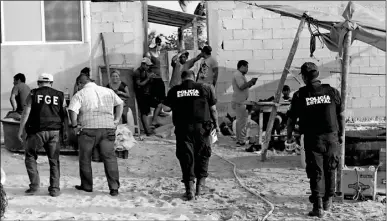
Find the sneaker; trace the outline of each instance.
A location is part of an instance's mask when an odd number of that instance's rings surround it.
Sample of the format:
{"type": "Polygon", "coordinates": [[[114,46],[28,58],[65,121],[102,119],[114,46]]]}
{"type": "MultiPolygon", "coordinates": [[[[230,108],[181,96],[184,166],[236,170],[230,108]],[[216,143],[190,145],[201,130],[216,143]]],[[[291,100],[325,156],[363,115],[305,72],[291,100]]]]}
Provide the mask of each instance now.
{"type": "Polygon", "coordinates": [[[119,194],[118,190],[116,190],[112,189],[111,191],[110,189],[110,195],[113,196],[117,196],[119,194]]]}
{"type": "Polygon", "coordinates": [[[79,185],[75,185],[75,187],[78,191],[79,190],[87,192],[94,192],[92,190],[88,190],[83,188],[83,187],[79,185]]]}
{"type": "Polygon", "coordinates": [[[50,190],[49,195],[53,197],[58,197],[61,193],[58,191],[51,191],[50,190]]]}
{"type": "Polygon", "coordinates": [[[28,195],[33,195],[37,193],[38,191],[38,189],[32,189],[30,188],[28,189],[24,192],[28,195]]]}
{"type": "Polygon", "coordinates": [[[239,141],[236,143],[237,147],[241,147],[245,145],[247,143],[243,142],[239,142],[239,141]]]}

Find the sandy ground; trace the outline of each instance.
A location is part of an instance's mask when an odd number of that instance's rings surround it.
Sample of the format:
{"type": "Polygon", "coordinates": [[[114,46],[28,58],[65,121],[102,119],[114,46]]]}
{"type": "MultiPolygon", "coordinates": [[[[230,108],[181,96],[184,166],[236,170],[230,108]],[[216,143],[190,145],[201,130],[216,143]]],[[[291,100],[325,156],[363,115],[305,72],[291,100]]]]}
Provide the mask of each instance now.
{"type": "MultiPolygon", "coordinates": [[[[6,212],[4,220],[256,220],[263,217],[269,210],[269,206],[260,199],[241,188],[234,178],[232,171],[232,166],[214,154],[211,158],[207,185],[210,189],[210,194],[192,202],[186,202],[181,198],[185,188],[180,181],[181,177],[179,165],[175,155],[175,145],[164,142],[152,141],[148,139],[140,143],[130,151],[129,160],[119,159],[120,180],[121,184],[119,197],[110,197],[102,163],[93,163],[94,185],[94,193],[86,193],[74,189],[74,185],[79,185],[77,156],[61,156],[61,182],[62,194],[56,198],[50,197],[47,192],[49,167],[45,156],[39,156],[39,169],[41,176],[41,185],[40,194],[33,196],[25,196],[24,192],[29,183],[22,155],[14,154],[3,148],[1,150],[1,164],[7,175],[5,188],[9,198],[9,206],[6,212]]],[[[260,156],[254,153],[245,153],[242,148],[233,147],[233,143],[229,137],[222,137],[218,146],[214,147],[214,151],[237,165],[239,174],[246,186],[257,193],[261,193],[274,204],[275,210],[268,220],[319,220],[305,216],[311,208],[306,194],[309,186],[305,171],[301,167],[300,156],[276,156],[272,154],[267,162],[260,162],[260,156]]],[[[346,201],[341,204],[334,204],[332,213],[327,213],[326,218],[320,220],[385,220],[386,216],[385,205],[374,201],[356,202],[346,201]]]]}

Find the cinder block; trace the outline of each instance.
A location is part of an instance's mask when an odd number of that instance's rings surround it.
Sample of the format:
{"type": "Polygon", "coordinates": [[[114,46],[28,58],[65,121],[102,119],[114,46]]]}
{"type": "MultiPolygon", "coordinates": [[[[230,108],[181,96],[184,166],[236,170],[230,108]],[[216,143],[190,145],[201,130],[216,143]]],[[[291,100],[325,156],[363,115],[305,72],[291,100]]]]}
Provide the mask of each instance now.
{"type": "Polygon", "coordinates": [[[115,53],[122,54],[126,54],[133,53],[134,49],[134,45],[133,43],[131,44],[124,44],[124,45],[117,48],[116,47],[115,53]]]}
{"type": "Polygon", "coordinates": [[[364,57],[368,57],[372,55],[372,50],[373,46],[360,46],[359,49],[359,56],[364,57]]]}
{"type": "Polygon", "coordinates": [[[381,67],[378,68],[378,73],[381,74],[385,74],[386,73],[385,68],[385,66],[381,67]]]}
{"type": "MultiPolygon", "coordinates": [[[[299,49],[296,51],[295,58],[310,58],[310,50],[308,49],[299,49]]],[[[290,51],[288,48],[288,55],[290,51]]],[[[287,55],[286,58],[288,57],[287,55]]],[[[315,61],[314,63],[316,63],[315,61]]]]}
{"type": "Polygon", "coordinates": [[[223,28],[226,29],[241,29],[243,28],[243,24],[242,19],[223,19],[223,28]]]}
{"type": "Polygon", "coordinates": [[[133,32],[133,24],[130,22],[114,22],[114,32],[133,32]]]}
{"type": "Polygon", "coordinates": [[[263,49],[282,49],[282,40],[280,39],[264,39],[263,42],[263,49]]]}
{"type": "Polygon", "coordinates": [[[249,9],[237,9],[233,10],[233,18],[239,19],[242,18],[252,18],[252,11],[249,9]]]}
{"type": "Polygon", "coordinates": [[[243,40],[225,40],[224,42],[223,40],[224,50],[239,50],[243,48],[243,40]]]}
{"type": "MultiPolygon", "coordinates": [[[[317,48],[316,46],[316,49],[313,54],[317,59],[324,58],[329,58],[333,57],[331,55],[331,51],[329,49],[325,48],[317,48]]],[[[310,55],[310,49],[308,49],[309,53],[310,55]]]]}
{"type": "Polygon", "coordinates": [[[377,56],[372,56],[374,57],[369,57],[369,66],[374,67],[385,66],[385,57],[377,56]]]}
{"type": "Polygon", "coordinates": [[[385,86],[380,86],[379,89],[379,96],[384,97],[385,97],[385,90],[386,90],[385,86]]]}
{"type": "Polygon", "coordinates": [[[102,22],[113,22],[122,21],[123,17],[121,12],[112,12],[106,11],[108,12],[103,12],[102,15],[102,22]]]}
{"type": "Polygon", "coordinates": [[[262,29],[260,30],[253,30],[253,38],[256,39],[272,39],[273,37],[273,29],[262,29]]]}
{"type": "Polygon", "coordinates": [[[221,29],[221,34],[220,36],[222,40],[232,40],[233,38],[233,30],[227,30],[223,29],[222,31],[221,29]]]}
{"type": "Polygon", "coordinates": [[[244,40],[244,49],[251,49],[249,50],[254,49],[252,50],[257,49],[262,49],[263,45],[262,47],[262,40],[244,40]]]}
{"type": "Polygon", "coordinates": [[[234,1],[235,3],[235,8],[238,9],[250,9],[250,11],[252,7],[253,7],[255,6],[251,6],[247,4],[242,2],[234,1]]]}
{"type": "Polygon", "coordinates": [[[284,28],[282,23],[282,19],[280,18],[263,18],[263,29],[271,29],[284,28]]]}
{"type": "Polygon", "coordinates": [[[258,18],[254,19],[243,19],[243,29],[262,29],[262,20],[261,18],[258,18]]]}
{"type": "Polygon", "coordinates": [[[351,57],[350,61],[350,65],[353,67],[366,67],[370,66],[370,58],[368,57],[351,57]]]}
{"type": "Polygon", "coordinates": [[[108,3],[104,2],[93,2],[91,5],[90,3],[91,13],[98,12],[102,12],[106,11],[106,7],[108,3]]]}
{"type": "Polygon", "coordinates": [[[273,50],[255,50],[254,49],[253,54],[254,59],[272,59],[273,57],[273,50]]]}
{"type": "Polygon", "coordinates": [[[370,97],[379,96],[379,88],[374,86],[365,86],[361,87],[361,97],[365,98],[370,97]]]}
{"type": "Polygon", "coordinates": [[[109,63],[112,64],[123,64],[125,63],[125,59],[123,54],[115,54],[117,53],[111,54],[109,52],[109,63]]]}
{"type": "Polygon", "coordinates": [[[367,85],[372,86],[385,86],[385,76],[371,76],[369,79],[369,84],[367,85]]]}
{"type": "Polygon", "coordinates": [[[226,60],[225,63],[225,67],[228,69],[232,69],[230,70],[228,71],[235,71],[237,68],[237,62],[239,61],[233,60],[229,59],[231,60],[226,60]]]}
{"type": "Polygon", "coordinates": [[[298,29],[280,28],[273,28],[273,39],[283,39],[294,38],[296,34],[297,30],[298,29]]]}
{"type": "MultiPolygon", "coordinates": [[[[308,38],[300,38],[298,45],[298,49],[309,49],[310,47],[310,39],[308,38]]],[[[294,36],[292,39],[283,39],[283,49],[288,49],[289,47],[289,50],[292,46],[294,40],[294,36]]]]}
{"type": "Polygon", "coordinates": [[[233,52],[232,50],[228,51],[223,50],[219,50],[219,55],[218,59],[221,60],[231,60],[233,57],[233,52]]]}
{"type": "Polygon", "coordinates": [[[126,43],[133,42],[134,44],[134,33],[123,33],[123,42],[126,43]]]}
{"type": "Polygon", "coordinates": [[[233,60],[245,60],[252,59],[253,57],[253,51],[251,50],[234,50],[233,53],[233,60]]]}
{"type": "Polygon", "coordinates": [[[352,104],[352,108],[366,108],[371,106],[371,102],[369,98],[355,98],[357,99],[353,99],[352,104]]]}
{"type": "Polygon", "coordinates": [[[120,2],[110,2],[107,4],[107,8],[106,6],[105,11],[112,12],[119,12],[121,11],[120,2]]]}
{"type": "Polygon", "coordinates": [[[361,87],[354,87],[350,86],[352,87],[348,87],[349,91],[349,97],[357,98],[361,97],[361,87]]]}
{"type": "Polygon", "coordinates": [[[362,73],[373,74],[377,74],[378,72],[378,67],[359,67],[359,72],[362,73]]]}
{"type": "Polygon", "coordinates": [[[257,8],[253,8],[252,13],[253,11],[253,18],[280,18],[280,15],[276,13],[263,9],[257,8]]]}
{"type": "Polygon", "coordinates": [[[127,22],[133,22],[135,19],[135,13],[134,13],[130,11],[126,11],[128,12],[124,12],[122,15],[122,21],[127,22]]]}
{"type": "Polygon", "coordinates": [[[124,36],[123,33],[122,33],[106,32],[108,33],[104,33],[105,43],[105,44],[107,48],[112,48],[116,46],[114,45],[122,44],[124,43],[123,36],[124,36]]]}
{"type": "Polygon", "coordinates": [[[233,16],[233,11],[231,10],[219,10],[218,13],[220,19],[227,18],[232,18],[233,16]]]}
{"type": "Polygon", "coordinates": [[[105,33],[112,32],[113,32],[113,23],[97,23],[92,26],[92,32],[95,33],[99,34],[100,33],[107,32],[105,33]]]}
{"type": "Polygon", "coordinates": [[[282,17],[281,20],[282,18],[282,23],[285,28],[293,28],[298,29],[298,28],[300,21],[296,19],[288,17],[282,17]]]}
{"type": "Polygon", "coordinates": [[[222,1],[220,5],[219,3],[221,2],[213,1],[214,2],[209,1],[210,5],[209,3],[209,8],[213,9],[214,10],[220,9],[221,10],[232,10],[236,8],[236,5],[234,1],[224,1],[224,2],[222,1]]]}
{"type": "Polygon", "coordinates": [[[273,59],[271,60],[265,60],[265,70],[272,70],[274,71],[283,70],[285,63],[286,63],[286,59],[273,59]]]}
{"type": "Polygon", "coordinates": [[[354,47],[358,46],[361,47],[365,47],[369,46],[369,45],[365,43],[358,40],[355,40],[352,44],[352,46],[356,46],[354,47]]]}
{"type": "Polygon", "coordinates": [[[369,86],[369,81],[370,81],[369,77],[367,77],[356,75],[351,75],[353,76],[349,76],[348,85],[351,85],[352,87],[356,87],[369,86]]]}
{"type": "Polygon", "coordinates": [[[99,12],[95,12],[91,13],[91,19],[92,23],[98,23],[102,22],[102,14],[99,12]]]}
{"type": "Polygon", "coordinates": [[[385,107],[385,97],[372,97],[371,100],[371,107],[385,107]]]}
{"type": "Polygon", "coordinates": [[[251,59],[246,60],[249,62],[249,73],[257,71],[265,70],[265,67],[264,60],[259,60],[255,58],[251,59]]]}
{"type": "Polygon", "coordinates": [[[253,37],[252,30],[233,30],[233,38],[237,40],[240,39],[252,39],[253,37]]]}
{"type": "Polygon", "coordinates": [[[273,58],[278,59],[286,59],[288,57],[290,50],[288,49],[277,49],[273,50],[273,58]]]}

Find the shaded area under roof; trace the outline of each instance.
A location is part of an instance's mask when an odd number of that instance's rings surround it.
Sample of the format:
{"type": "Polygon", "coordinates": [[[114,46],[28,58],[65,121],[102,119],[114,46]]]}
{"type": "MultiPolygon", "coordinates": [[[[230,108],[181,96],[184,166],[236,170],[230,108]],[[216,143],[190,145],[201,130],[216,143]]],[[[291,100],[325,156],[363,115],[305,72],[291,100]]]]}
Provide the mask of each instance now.
{"type": "Polygon", "coordinates": [[[150,5],[148,5],[148,22],[164,25],[178,27],[183,27],[187,28],[192,25],[192,22],[196,17],[198,21],[206,20],[206,17],[202,16],[199,16],[192,14],[181,12],[176,11],[163,8],[150,5]]]}

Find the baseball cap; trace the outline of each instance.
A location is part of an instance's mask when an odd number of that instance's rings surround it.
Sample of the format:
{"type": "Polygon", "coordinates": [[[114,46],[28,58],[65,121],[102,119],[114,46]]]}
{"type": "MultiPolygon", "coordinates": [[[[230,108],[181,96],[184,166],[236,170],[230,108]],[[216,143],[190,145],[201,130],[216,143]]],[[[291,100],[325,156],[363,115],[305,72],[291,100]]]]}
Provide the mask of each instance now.
{"type": "Polygon", "coordinates": [[[144,63],[148,65],[152,65],[153,64],[149,58],[147,57],[145,57],[143,58],[141,63],[144,63]]]}
{"type": "Polygon", "coordinates": [[[42,73],[38,78],[38,81],[45,82],[53,82],[53,76],[50,74],[46,73],[42,73]]]}
{"type": "Polygon", "coordinates": [[[212,51],[212,50],[211,46],[205,45],[207,46],[204,46],[201,50],[202,52],[207,53],[211,53],[212,51]]]}
{"type": "Polygon", "coordinates": [[[305,62],[301,67],[301,72],[299,73],[311,79],[314,79],[318,77],[319,73],[317,65],[311,62],[305,62]]]}

